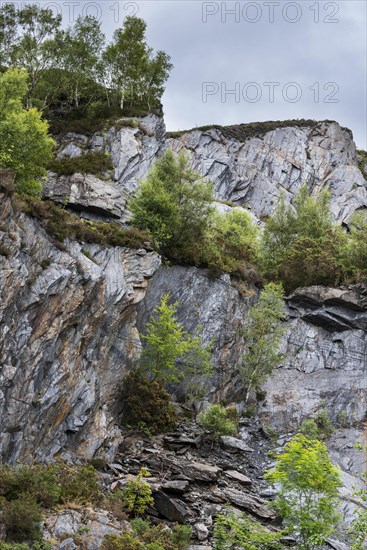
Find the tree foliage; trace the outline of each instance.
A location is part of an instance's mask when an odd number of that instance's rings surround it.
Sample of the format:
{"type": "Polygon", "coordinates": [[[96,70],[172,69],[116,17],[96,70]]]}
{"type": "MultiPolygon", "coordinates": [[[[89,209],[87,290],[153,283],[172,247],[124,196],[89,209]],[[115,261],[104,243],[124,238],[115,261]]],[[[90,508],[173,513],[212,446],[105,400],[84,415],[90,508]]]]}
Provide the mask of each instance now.
{"type": "Polygon", "coordinates": [[[229,213],[221,214],[215,211],[210,218],[204,241],[204,263],[212,268],[216,268],[226,272],[234,273],[245,276],[247,268],[255,266],[258,262],[259,256],[260,235],[257,227],[253,222],[249,213],[243,210],[233,208],[229,213]]]}
{"type": "Polygon", "coordinates": [[[141,336],[146,342],[141,359],[141,368],[154,380],[158,380],[165,383],[176,383],[184,379],[209,374],[211,370],[211,358],[210,351],[203,345],[199,333],[190,336],[178,322],[175,315],[178,307],[178,303],[169,304],[170,294],[165,294],[162,298],[160,304],[156,307],[152,318],[145,328],[145,334],[141,336]]]}
{"type": "Polygon", "coordinates": [[[22,105],[22,100],[26,93],[27,87],[27,73],[18,69],[11,69],[0,75],[0,157],[3,165],[15,172],[17,191],[23,194],[30,195],[40,193],[42,186],[38,178],[47,175],[46,166],[52,157],[54,145],[54,141],[48,134],[48,123],[42,120],[39,112],[34,108],[26,110],[22,105]]]}
{"type": "Polygon", "coordinates": [[[177,156],[169,149],[164,156],[156,162],[146,178],[141,184],[136,197],[130,201],[129,207],[133,214],[131,223],[140,228],[151,232],[162,254],[177,263],[208,267],[215,270],[238,274],[246,279],[246,269],[252,267],[257,260],[259,245],[259,232],[247,212],[235,209],[228,214],[219,214],[213,207],[214,196],[212,184],[201,177],[199,173],[192,169],[188,156],[182,152],[177,156]]]}
{"type": "Polygon", "coordinates": [[[105,41],[105,37],[101,30],[101,24],[95,17],[89,16],[77,18],[75,24],[62,31],[57,34],[57,39],[58,49],[57,56],[58,66],[65,71],[64,80],[64,88],[76,107],[79,107],[80,96],[88,97],[91,93],[90,87],[97,81],[101,70],[103,70],[100,65],[100,56],[105,41]]]}
{"type": "Polygon", "coordinates": [[[275,509],[280,513],[284,520],[288,532],[293,533],[301,539],[303,550],[311,550],[323,544],[328,537],[332,534],[339,519],[337,509],[339,501],[338,496],[338,489],[341,485],[340,470],[332,464],[325,444],[317,439],[310,439],[301,434],[297,434],[285,447],[284,452],[277,457],[276,464],[274,468],[266,472],[265,477],[270,483],[279,485],[280,489],[274,504],[275,509]]]}
{"type": "Polygon", "coordinates": [[[139,516],[145,513],[148,508],[154,506],[154,501],[151,488],[148,482],[143,480],[151,475],[146,468],[141,468],[136,478],[128,480],[126,485],[120,492],[118,496],[121,499],[123,508],[127,512],[135,516],[139,516]]]}
{"type": "Polygon", "coordinates": [[[55,35],[61,25],[61,15],[53,15],[51,8],[42,8],[36,4],[26,4],[17,10],[13,4],[4,4],[0,9],[0,56],[1,64],[5,66],[12,66],[20,68],[27,72],[29,79],[29,85],[27,91],[27,105],[31,106],[35,91],[43,74],[55,61],[56,50],[55,35]]]}
{"type": "Polygon", "coordinates": [[[262,262],[265,273],[271,279],[281,280],[288,292],[299,286],[307,286],[313,284],[325,284],[336,285],[342,278],[343,264],[342,260],[345,247],[345,237],[340,227],[333,223],[330,211],[330,194],[324,189],[317,197],[313,197],[308,194],[307,186],[303,185],[296,196],[294,202],[294,206],[286,204],[284,194],[280,197],[278,205],[273,215],[267,220],[262,241],[262,262]]]}
{"type": "Polygon", "coordinates": [[[172,68],[169,57],[164,51],[159,51],[154,55],[146,40],[146,24],[144,20],[131,16],[125,19],[123,27],[115,31],[112,43],[108,46],[103,54],[104,75],[109,88],[117,93],[120,99],[120,105],[122,109],[126,100],[131,104],[137,101],[147,103],[149,108],[156,106],[164,92],[164,85],[172,68]]]}
{"type": "Polygon", "coordinates": [[[180,153],[177,158],[172,151],[168,150],[166,154],[154,164],[145,181],[142,182],[136,197],[130,201],[129,207],[133,214],[132,224],[151,232],[162,252],[170,257],[183,262],[190,257],[195,263],[195,258],[200,262],[205,231],[212,211],[213,190],[211,184],[201,178],[199,174],[191,168],[188,157],[184,153],[180,153]]]}
{"type": "Polygon", "coordinates": [[[146,40],[146,24],[143,19],[132,16],[126,18],[122,27],[116,30],[112,42],[105,47],[105,37],[101,30],[101,25],[97,18],[92,16],[79,16],[74,24],[65,29],[61,29],[62,21],[61,15],[54,15],[50,7],[41,7],[37,4],[26,4],[19,8],[11,3],[5,3],[0,6],[0,66],[7,68],[12,67],[22,68],[28,73],[27,106],[36,105],[43,108],[57,106],[59,101],[70,108],[78,110],[82,102],[85,109],[93,102],[105,102],[109,109],[113,104],[123,106],[124,100],[129,100],[130,104],[150,109],[159,107],[164,88],[172,67],[169,56],[162,50],[154,54],[146,40]]]}
{"type": "Polygon", "coordinates": [[[268,283],[264,288],[256,305],[251,309],[245,326],[244,333],[246,344],[246,350],[239,370],[241,378],[246,388],[246,402],[252,390],[258,390],[267,377],[280,360],[280,356],[279,351],[281,340],[285,332],[285,326],[282,322],[285,312],[283,297],[283,289],[281,284],[273,283],[268,283]]]}

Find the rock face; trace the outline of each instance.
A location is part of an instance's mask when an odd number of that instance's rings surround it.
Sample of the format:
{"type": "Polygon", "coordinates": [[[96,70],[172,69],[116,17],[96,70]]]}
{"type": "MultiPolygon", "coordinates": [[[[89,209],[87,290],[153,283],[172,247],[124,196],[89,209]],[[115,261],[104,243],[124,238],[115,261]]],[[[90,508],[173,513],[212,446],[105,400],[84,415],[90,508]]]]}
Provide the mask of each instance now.
{"type": "MultiPolygon", "coordinates": [[[[68,242],[65,250],[58,249],[35,222],[23,215],[14,216],[8,200],[2,199],[1,236],[4,253],[1,257],[1,369],[0,418],[2,460],[23,460],[30,456],[40,459],[71,451],[87,457],[103,452],[112,460],[120,437],[116,407],[117,394],[125,374],[139,355],[141,347],[139,335],[164,293],[169,292],[173,300],[179,301],[178,319],[190,333],[202,326],[203,343],[213,345],[215,372],[207,389],[209,395],[218,399],[241,399],[243,393],[235,373],[244,345],[241,329],[249,309],[256,299],[256,289],[250,287],[240,293],[227,275],[212,279],[203,269],[160,266],[160,258],[152,252],[105,248],[68,242]]],[[[195,166],[214,181],[217,197],[250,207],[258,217],[270,213],[281,188],[285,189],[289,200],[304,180],[313,191],[327,185],[332,192],[334,213],[338,219],[348,220],[354,209],[366,206],[366,183],[361,172],[350,132],[333,123],[319,123],[309,127],[293,127],[277,129],[243,141],[237,141],[215,129],[193,131],[165,140],[164,120],[156,114],[133,122],[129,121],[90,137],[68,133],[60,142],[58,157],[76,157],[87,151],[104,150],[110,153],[115,167],[112,179],[104,181],[90,175],[51,176],[46,192],[52,199],[65,203],[85,216],[124,221],[127,216],[126,199],[136,188],[138,178],[144,178],[154,159],[166,148],[187,149],[195,166]]],[[[314,288],[299,291],[289,298],[289,329],[284,342],[285,362],[266,383],[266,399],[262,405],[262,418],[280,429],[292,428],[325,405],[335,421],[339,414],[348,423],[364,419],[366,408],[366,295],[363,289],[342,290],[314,288]]]]}
{"type": "Polygon", "coordinates": [[[66,243],[66,250],[59,250],[33,220],[23,215],[14,216],[9,201],[2,196],[0,217],[9,255],[0,257],[0,307],[1,329],[0,413],[1,455],[3,461],[48,460],[57,453],[73,450],[85,457],[91,457],[101,448],[113,457],[120,439],[119,432],[115,427],[115,417],[111,412],[118,397],[118,391],[128,366],[135,361],[140,348],[140,340],[136,325],[136,305],[144,297],[149,279],[160,266],[160,256],[143,250],[105,249],[91,245],[83,245],[89,257],[82,252],[82,245],[75,243],[66,243]]]}
{"type": "Polygon", "coordinates": [[[350,131],[342,128],[335,122],[323,122],[311,127],[298,127],[280,128],[242,142],[227,138],[217,129],[191,131],[178,138],[168,139],[167,145],[177,151],[184,149],[188,152],[195,168],[214,182],[217,197],[249,208],[258,218],[272,214],[280,192],[284,190],[286,200],[291,201],[294,195],[302,184],[306,182],[311,192],[325,188],[329,189],[332,197],[332,212],[337,220],[348,222],[354,211],[367,206],[366,180],[359,168],[356,150],[350,131]]]}
{"type": "Polygon", "coordinates": [[[86,215],[103,215],[127,221],[129,214],[126,207],[127,198],[136,191],[139,180],[144,179],[154,160],[168,147],[177,152],[184,149],[190,157],[194,168],[214,182],[216,199],[235,202],[238,206],[245,206],[259,219],[272,213],[280,193],[284,190],[286,200],[290,202],[302,183],[307,183],[310,191],[317,192],[323,188],[329,189],[332,197],[332,211],[336,219],[347,223],[355,210],[367,207],[366,179],[359,168],[359,157],[350,131],[333,122],[314,123],[308,127],[291,126],[263,132],[259,123],[259,136],[239,141],[217,129],[197,130],[188,131],[179,137],[166,139],[164,121],[159,115],[150,115],[133,123],[138,127],[116,125],[105,132],[99,132],[89,138],[75,133],[66,134],[61,140],[58,154],[58,158],[81,156],[83,152],[103,150],[110,154],[115,168],[112,178],[104,182],[90,176],[50,177],[46,190],[46,195],[62,203],[68,202],[86,215]]]}
{"type": "Polygon", "coordinates": [[[323,287],[312,287],[305,289],[300,289],[288,298],[289,318],[289,329],[284,342],[285,360],[283,365],[274,372],[265,385],[266,399],[262,409],[263,416],[279,429],[284,431],[294,428],[307,417],[314,416],[323,407],[327,409],[332,420],[336,421],[340,420],[350,424],[366,419],[367,401],[367,365],[366,360],[367,342],[366,338],[367,296],[365,288],[341,289],[331,289],[323,287]]]}
{"type": "Polygon", "coordinates": [[[59,147],[57,158],[61,159],[66,157],[75,158],[89,152],[103,151],[110,155],[114,166],[114,173],[108,175],[102,180],[89,174],[75,174],[71,176],[59,176],[49,172],[48,181],[45,186],[45,196],[79,211],[84,216],[92,219],[96,218],[119,219],[123,222],[129,218],[129,214],[126,210],[126,200],[138,187],[139,180],[144,178],[151,167],[153,162],[160,154],[164,147],[165,125],[162,116],[151,114],[141,119],[123,119],[117,123],[106,132],[98,132],[90,137],[70,132],[58,139],[59,147]]]}
{"type": "MultiPolygon", "coordinates": [[[[66,459],[103,457],[112,463],[123,440],[121,425],[119,395],[124,378],[138,359],[142,345],[140,335],[164,293],[169,292],[173,301],[179,302],[177,318],[190,333],[202,326],[202,341],[213,348],[214,373],[206,389],[208,399],[241,401],[244,392],[235,373],[245,346],[241,329],[258,292],[252,286],[238,288],[227,274],[213,279],[204,269],[161,265],[161,258],[153,252],[67,242],[62,249],[28,216],[14,212],[7,194],[12,186],[0,171],[0,227],[0,461],[7,462],[47,461],[59,456],[66,459]]],[[[163,118],[152,114],[131,127],[123,125],[89,137],[68,133],[60,143],[59,158],[81,156],[85,151],[104,150],[111,154],[115,173],[104,180],[90,175],[50,176],[45,195],[88,218],[127,221],[126,199],[136,190],[139,179],[145,177],[155,158],[167,148],[187,149],[195,167],[214,181],[217,198],[249,207],[258,219],[272,212],[281,188],[289,201],[304,181],[313,192],[326,186],[331,192],[334,217],[347,223],[356,209],[367,208],[366,180],[360,170],[351,134],[336,123],[320,123],[309,127],[291,127],[274,130],[241,142],[214,129],[192,131],[166,141],[163,118]]],[[[346,500],[350,500],[356,477],[366,466],[354,453],[353,443],[364,442],[362,431],[353,425],[366,420],[367,394],[366,336],[367,326],[367,289],[358,286],[342,289],[315,287],[297,290],[288,300],[288,329],[283,343],[284,361],[267,380],[260,410],[262,422],[285,434],[295,430],[305,418],[314,416],[325,407],[333,421],[346,426],[341,436],[338,431],[330,443],[333,460],[343,468],[346,500]]],[[[256,494],[243,496],[241,484],[252,487],[253,480],[244,475],[239,462],[233,475],[233,457],[257,454],[261,446],[231,438],[223,441],[218,463],[208,465],[193,459],[198,438],[183,433],[167,436],[166,445],[184,455],[184,465],[170,461],[162,465],[174,475],[157,499],[163,515],[172,520],[185,517],[182,500],[188,499],[185,472],[197,483],[217,483],[224,471],[230,472],[221,483],[238,483],[238,487],[210,491],[211,506],[228,501],[270,520],[263,502],[256,494]]],[[[73,527],[76,515],[64,517],[63,524],[73,527]]],[[[95,529],[108,522],[98,516],[95,529]]],[[[260,477],[264,458],[255,469],[260,477]]],[[[350,507],[346,504],[344,513],[350,517],[350,507]]],[[[118,526],[107,526],[112,533],[118,526]]]]}
{"type": "Polygon", "coordinates": [[[125,216],[126,200],[116,185],[111,181],[103,181],[95,176],[88,174],[74,174],[70,176],[58,176],[50,172],[48,181],[45,187],[45,194],[49,199],[60,203],[67,201],[68,209],[80,212],[81,217],[91,219],[118,220],[125,221],[125,216]]]}

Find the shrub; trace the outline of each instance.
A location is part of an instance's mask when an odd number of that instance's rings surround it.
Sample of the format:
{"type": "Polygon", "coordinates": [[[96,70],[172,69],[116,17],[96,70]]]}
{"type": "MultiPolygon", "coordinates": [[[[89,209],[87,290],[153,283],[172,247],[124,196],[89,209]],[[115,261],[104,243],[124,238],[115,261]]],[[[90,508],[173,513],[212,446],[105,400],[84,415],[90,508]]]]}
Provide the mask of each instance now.
{"type": "Polygon", "coordinates": [[[284,195],[281,196],[274,214],[266,221],[262,244],[262,263],[264,271],[268,278],[282,280],[288,293],[299,286],[305,286],[313,284],[336,284],[343,277],[343,259],[345,255],[345,236],[340,227],[333,223],[330,208],[330,194],[326,191],[322,191],[317,198],[309,196],[307,186],[303,184],[294,200],[294,206],[286,205],[284,195]]]}
{"type": "Polygon", "coordinates": [[[9,501],[4,500],[2,504],[2,510],[1,521],[5,528],[8,536],[10,538],[17,541],[32,540],[39,537],[40,531],[40,522],[42,518],[40,507],[32,495],[24,493],[17,498],[9,501]]]}
{"type": "Polygon", "coordinates": [[[164,383],[176,383],[182,380],[203,376],[208,376],[211,371],[211,358],[209,350],[203,346],[199,334],[189,335],[176,318],[178,303],[169,304],[170,296],[167,292],[162,298],[159,305],[155,308],[153,316],[145,328],[145,333],[141,336],[146,343],[141,358],[141,368],[147,376],[164,383]]]}
{"type": "Polygon", "coordinates": [[[145,545],[128,532],[124,532],[120,535],[114,534],[107,534],[104,538],[101,547],[102,550],[143,550],[145,545]]]}
{"type": "Polygon", "coordinates": [[[258,522],[243,514],[237,515],[229,513],[225,515],[222,514],[217,516],[214,523],[214,550],[234,550],[240,548],[252,550],[273,550],[282,549],[283,545],[279,542],[284,534],[282,531],[274,532],[268,530],[258,522]]]}
{"type": "Polygon", "coordinates": [[[118,131],[125,127],[134,129],[139,127],[139,124],[137,120],[135,119],[121,119],[117,121],[116,122],[114,125],[115,130],[118,131]]]}
{"type": "Polygon", "coordinates": [[[32,496],[36,503],[48,508],[59,502],[61,491],[58,478],[56,466],[31,465],[33,466],[22,465],[14,467],[4,466],[0,469],[0,494],[10,501],[20,498],[25,493],[32,496]]]}
{"type": "Polygon", "coordinates": [[[137,550],[141,549],[148,550],[184,550],[188,548],[192,532],[191,527],[186,525],[175,525],[171,530],[163,523],[153,526],[146,521],[134,519],[130,522],[135,534],[121,533],[121,535],[108,535],[105,537],[101,548],[104,550],[137,550]]]}
{"type": "Polygon", "coordinates": [[[130,479],[122,490],[117,494],[122,503],[122,508],[128,513],[137,516],[144,514],[147,509],[148,508],[154,505],[154,500],[152,496],[152,491],[149,484],[142,478],[151,476],[149,472],[146,468],[141,468],[141,469],[136,479],[130,479]]]}
{"type": "Polygon", "coordinates": [[[76,502],[80,504],[97,503],[101,502],[102,494],[98,481],[97,473],[93,465],[88,465],[77,467],[69,467],[64,465],[60,465],[58,470],[58,474],[61,486],[61,499],[63,503],[72,502],[76,502]]]}
{"type": "Polygon", "coordinates": [[[0,550],[29,550],[29,545],[27,544],[22,544],[6,543],[2,541],[0,541],[0,550]]]}
{"type": "Polygon", "coordinates": [[[192,528],[188,525],[180,525],[176,524],[172,529],[172,542],[176,545],[177,549],[181,550],[185,550],[189,546],[192,535],[192,528]]]}
{"type": "Polygon", "coordinates": [[[230,212],[226,214],[215,213],[211,216],[207,230],[204,239],[202,264],[208,266],[211,270],[218,269],[222,271],[238,275],[245,279],[248,277],[248,269],[257,264],[259,253],[259,233],[258,229],[254,224],[250,216],[247,212],[234,209],[230,212]]]}
{"type": "Polygon", "coordinates": [[[311,419],[307,419],[301,424],[300,429],[300,433],[302,434],[306,437],[310,439],[320,439],[320,434],[319,429],[315,421],[311,419]]]}
{"type": "Polygon", "coordinates": [[[334,433],[335,429],[329,417],[327,409],[323,408],[316,414],[315,421],[318,428],[319,432],[323,439],[329,439],[333,433],[334,433]]]}
{"type": "Polygon", "coordinates": [[[55,143],[48,133],[48,123],[41,119],[41,114],[35,108],[25,109],[22,104],[27,92],[27,82],[28,76],[26,72],[19,69],[11,68],[0,75],[0,153],[1,163],[14,172],[17,191],[25,195],[38,195],[42,190],[42,185],[39,178],[46,175],[46,167],[52,156],[55,143]]]}
{"type": "Polygon", "coordinates": [[[121,396],[123,405],[123,417],[126,423],[137,426],[143,422],[149,429],[153,433],[168,431],[176,426],[176,414],[175,409],[171,401],[171,396],[164,387],[163,383],[157,380],[150,381],[139,372],[133,372],[125,379],[123,391],[121,396]]]}
{"type": "Polygon", "coordinates": [[[52,160],[48,165],[49,170],[59,175],[71,175],[75,173],[87,173],[102,177],[105,173],[114,168],[111,158],[105,151],[90,151],[78,157],[71,158],[67,157],[52,160]]]}
{"type": "Polygon", "coordinates": [[[203,241],[209,218],[213,210],[211,203],[213,199],[213,193],[212,184],[202,179],[200,174],[190,168],[188,159],[182,152],[177,158],[170,149],[165,155],[156,162],[138,191],[137,196],[130,201],[129,208],[133,215],[131,223],[141,229],[149,231],[153,236],[161,252],[169,258],[179,263],[188,263],[196,265],[200,265],[202,255],[203,241]]]}
{"type": "Polygon", "coordinates": [[[234,435],[237,431],[238,423],[239,422],[233,419],[233,413],[228,411],[228,410],[219,404],[213,404],[208,407],[207,410],[199,414],[197,420],[201,426],[212,433],[212,438],[217,439],[223,435],[234,435]]]}

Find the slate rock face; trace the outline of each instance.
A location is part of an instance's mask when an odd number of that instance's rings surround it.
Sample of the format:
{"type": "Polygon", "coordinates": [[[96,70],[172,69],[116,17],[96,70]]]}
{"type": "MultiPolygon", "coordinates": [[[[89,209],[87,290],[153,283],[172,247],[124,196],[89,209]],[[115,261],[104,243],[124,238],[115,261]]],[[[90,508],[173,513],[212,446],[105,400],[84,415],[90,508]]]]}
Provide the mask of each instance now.
{"type": "Polygon", "coordinates": [[[106,132],[99,132],[90,137],[72,133],[67,134],[61,140],[58,153],[59,159],[68,156],[74,158],[88,151],[105,151],[110,154],[114,167],[114,174],[106,182],[106,193],[101,193],[104,183],[90,177],[75,176],[58,178],[51,174],[45,191],[46,195],[64,204],[66,199],[90,215],[119,216],[123,223],[130,217],[126,207],[127,199],[136,192],[140,180],[145,178],[154,161],[168,148],[178,151],[185,150],[189,156],[195,169],[213,182],[217,199],[233,202],[249,209],[257,219],[272,214],[280,193],[284,191],[286,201],[292,201],[295,194],[303,183],[307,183],[310,191],[315,193],[326,187],[331,193],[331,206],[334,217],[347,224],[355,210],[367,207],[366,179],[359,167],[361,158],[357,153],[351,132],[335,122],[315,122],[307,126],[295,126],[283,127],[268,131],[242,141],[216,128],[204,130],[191,130],[178,137],[166,138],[164,119],[160,116],[152,114],[144,118],[135,120],[136,127],[120,126],[118,122],[106,132]]]}
{"type": "Polygon", "coordinates": [[[289,327],[282,350],[286,353],[283,365],[274,371],[264,386],[266,398],[262,408],[262,418],[270,420],[281,431],[297,427],[305,418],[316,415],[321,408],[326,408],[333,422],[341,418],[350,424],[366,419],[367,403],[367,344],[366,329],[367,313],[366,288],[356,286],[348,289],[334,289],[322,287],[312,287],[295,291],[288,299],[289,317],[289,327]]]}
{"type": "MultiPolygon", "coordinates": [[[[161,266],[161,259],[155,253],[66,242],[66,250],[60,250],[33,219],[13,212],[9,201],[1,195],[1,243],[10,254],[0,256],[0,388],[0,427],[2,460],[9,461],[50,458],[58,453],[89,458],[99,452],[112,462],[122,436],[118,424],[118,392],[124,377],[139,356],[142,343],[139,335],[163,295],[168,291],[173,301],[179,301],[177,317],[190,333],[202,325],[203,343],[213,347],[214,374],[207,386],[208,399],[242,400],[244,393],[236,373],[245,344],[241,330],[251,307],[257,299],[257,290],[249,285],[244,297],[226,274],[213,279],[206,271],[193,267],[161,266]]],[[[366,182],[360,169],[351,133],[334,122],[315,123],[309,127],[280,128],[243,141],[238,141],[216,129],[190,131],[180,137],[165,139],[164,119],[155,114],[138,120],[138,127],[118,126],[90,137],[68,133],[60,142],[58,155],[76,157],[87,151],[105,150],[110,153],[114,166],[114,174],[106,182],[92,175],[51,176],[46,191],[48,196],[79,211],[84,216],[127,221],[126,200],[135,192],[139,179],[145,177],[154,160],[168,147],[187,150],[195,167],[214,181],[217,198],[248,206],[257,217],[271,213],[282,188],[290,201],[304,180],[313,192],[327,186],[332,194],[332,208],[336,218],[347,222],[355,209],[367,207],[366,182]]],[[[282,346],[287,358],[265,384],[266,397],[261,410],[262,418],[280,430],[297,427],[303,419],[325,406],[335,420],[344,410],[347,422],[363,420],[366,413],[366,293],[363,288],[327,289],[318,287],[298,290],[288,299],[289,327],[282,346]]]]}
{"type": "Polygon", "coordinates": [[[141,119],[133,119],[133,123],[137,127],[122,126],[118,122],[106,132],[99,132],[90,137],[70,132],[60,139],[57,158],[61,159],[67,157],[74,158],[82,156],[85,152],[92,152],[103,151],[110,155],[114,168],[113,174],[106,175],[103,179],[87,174],[74,174],[70,176],[59,176],[50,172],[44,190],[44,195],[57,202],[68,205],[90,219],[119,219],[124,223],[130,215],[126,208],[127,198],[136,191],[140,180],[145,178],[154,161],[161,153],[164,147],[165,129],[164,119],[160,116],[151,114],[141,119]]]}
{"type": "Polygon", "coordinates": [[[35,221],[22,214],[14,215],[9,200],[1,196],[0,216],[10,254],[6,257],[0,255],[0,452],[3,461],[49,460],[57,453],[74,451],[86,458],[93,456],[97,450],[103,450],[111,461],[121,439],[112,410],[118,403],[118,392],[129,367],[138,357],[141,345],[136,325],[136,305],[144,296],[149,280],[160,265],[161,259],[156,253],[120,248],[105,249],[99,246],[65,242],[65,250],[60,250],[35,221]]]}
{"type": "Polygon", "coordinates": [[[323,188],[329,189],[332,197],[332,211],[336,219],[347,222],[356,209],[365,208],[367,203],[366,181],[358,166],[358,158],[351,132],[335,122],[321,122],[311,127],[293,127],[279,128],[258,137],[252,137],[243,142],[225,137],[221,131],[216,129],[190,131],[177,138],[167,139],[167,145],[177,151],[184,149],[188,152],[194,166],[203,175],[213,181],[217,198],[234,202],[239,205],[248,207],[258,218],[272,214],[279,196],[282,190],[287,201],[292,201],[294,195],[303,183],[307,183],[310,192],[316,192],[323,188]]]}

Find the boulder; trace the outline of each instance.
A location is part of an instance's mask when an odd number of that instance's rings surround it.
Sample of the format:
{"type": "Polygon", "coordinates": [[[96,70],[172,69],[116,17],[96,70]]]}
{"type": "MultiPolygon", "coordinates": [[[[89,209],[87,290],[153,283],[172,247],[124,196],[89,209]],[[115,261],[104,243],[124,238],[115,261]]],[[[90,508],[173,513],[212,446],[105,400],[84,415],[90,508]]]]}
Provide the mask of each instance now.
{"type": "Polygon", "coordinates": [[[224,489],[224,495],[231,503],[236,505],[244,509],[261,518],[266,519],[276,519],[276,514],[270,507],[268,502],[258,497],[232,489],[224,489]]]}
{"type": "Polygon", "coordinates": [[[158,512],[164,517],[171,521],[181,523],[185,523],[187,517],[189,513],[187,507],[181,500],[173,498],[161,491],[159,491],[154,494],[155,507],[158,512]]]}
{"type": "Polygon", "coordinates": [[[253,452],[254,450],[255,449],[250,448],[243,440],[229,436],[222,436],[221,435],[220,440],[223,445],[224,446],[230,450],[248,452],[253,452]]]}
{"type": "Polygon", "coordinates": [[[248,486],[252,484],[252,482],[250,478],[239,472],[235,470],[228,470],[224,472],[226,476],[244,485],[248,486]]]}
{"type": "Polygon", "coordinates": [[[221,471],[221,469],[216,466],[205,463],[189,462],[184,464],[183,470],[186,476],[190,478],[194,481],[198,481],[209,482],[215,480],[218,476],[221,471]]]}

